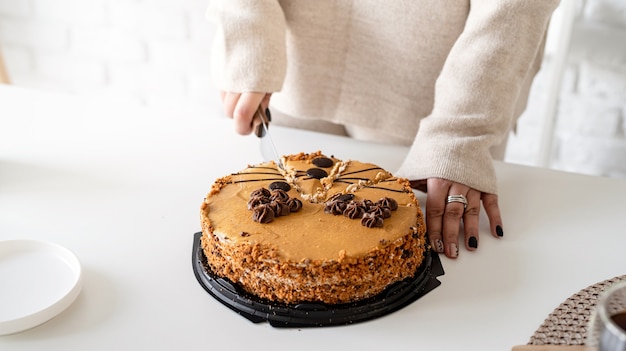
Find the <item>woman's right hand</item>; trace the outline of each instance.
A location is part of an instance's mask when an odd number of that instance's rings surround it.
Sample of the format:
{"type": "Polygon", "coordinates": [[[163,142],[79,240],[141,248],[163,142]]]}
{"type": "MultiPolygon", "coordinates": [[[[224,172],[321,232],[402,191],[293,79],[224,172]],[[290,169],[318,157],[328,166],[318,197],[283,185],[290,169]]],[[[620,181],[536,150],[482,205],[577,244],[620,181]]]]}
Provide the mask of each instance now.
{"type": "Polygon", "coordinates": [[[271,93],[252,92],[238,93],[221,91],[220,95],[224,108],[224,112],[226,116],[233,119],[235,123],[235,131],[239,134],[244,135],[248,135],[254,130],[253,117],[260,104],[264,111],[269,106],[269,102],[271,97],[271,93]]]}

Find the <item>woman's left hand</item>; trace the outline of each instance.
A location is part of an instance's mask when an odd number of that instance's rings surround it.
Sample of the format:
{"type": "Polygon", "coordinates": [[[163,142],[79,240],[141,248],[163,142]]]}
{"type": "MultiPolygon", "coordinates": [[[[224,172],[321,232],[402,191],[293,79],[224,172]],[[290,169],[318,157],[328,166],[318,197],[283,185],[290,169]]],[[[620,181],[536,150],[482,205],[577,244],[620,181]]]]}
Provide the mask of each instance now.
{"type": "Polygon", "coordinates": [[[481,200],[490,223],[490,231],[495,238],[503,237],[502,222],[497,195],[481,192],[459,183],[439,178],[430,178],[425,181],[411,183],[419,190],[427,189],[426,212],[426,225],[429,239],[433,250],[439,253],[444,253],[447,257],[456,258],[459,253],[459,240],[461,228],[463,228],[465,247],[470,251],[477,250],[479,241],[479,217],[481,206],[481,200]],[[466,207],[462,202],[448,202],[448,196],[457,196],[462,195],[467,201],[466,207]]]}

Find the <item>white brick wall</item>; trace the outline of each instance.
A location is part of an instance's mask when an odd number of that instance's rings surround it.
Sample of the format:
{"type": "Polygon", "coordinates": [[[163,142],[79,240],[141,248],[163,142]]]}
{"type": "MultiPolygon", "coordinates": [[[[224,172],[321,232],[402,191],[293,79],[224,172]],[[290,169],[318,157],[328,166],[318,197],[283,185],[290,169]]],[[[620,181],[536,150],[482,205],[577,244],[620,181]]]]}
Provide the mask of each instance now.
{"type": "Polygon", "coordinates": [[[142,104],[179,106],[187,113],[207,114],[216,112],[218,99],[211,86],[208,66],[210,45],[213,29],[203,17],[209,0],[0,0],[0,43],[13,84],[31,87],[66,91],[79,94],[100,95],[119,100],[133,101],[142,104]]]}
{"type": "MultiPolygon", "coordinates": [[[[0,42],[13,84],[37,88],[60,90],[78,94],[98,95],[155,106],[167,105],[176,106],[184,113],[207,115],[221,112],[216,93],[211,86],[208,63],[213,30],[203,16],[209,0],[0,0],[0,42]]],[[[583,173],[626,178],[626,0],[562,0],[562,2],[577,1],[577,12],[559,100],[549,166],[558,169],[583,173]]],[[[510,137],[506,161],[534,165],[542,151],[539,144],[543,124],[548,74],[553,53],[552,48],[559,38],[551,36],[544,67],[534,83],[528,108],[520,120],[515,134],[510,137]]],[[[553,24],[558,22],[558,11],[553,24]]]]}
{"type": "MultiPolygon", "coordinates": [[[[559,100],[549,166],[561,170],[604,176],[626,178],[626,2],[622,0],[580,0],[573,27],[570,47],[559,100]]],[[[553,68],[550,64],[554,53],[548,50],[542,70],[534,83],[529,107],[520,120],[517,134],[511,137],[506,157],[507,161],[533,165],[537,161],[540,128],[545,98],[547,71],[553,68]]],[[[562,0],[562,2],[577,0],[562,0]]]]}
{"type": "Polygon", "coordinates": [[[626,118],[626,3],[622,0],[587,0],[574,28],[570,58],[570,63],[577,72],[577,82],[572,92],[564,92],[561,97],[556,138],[556,151],[554,159],[554,167],[570,171],[618,177],[626,177],[626,140],[624,127],[626,118]]]}

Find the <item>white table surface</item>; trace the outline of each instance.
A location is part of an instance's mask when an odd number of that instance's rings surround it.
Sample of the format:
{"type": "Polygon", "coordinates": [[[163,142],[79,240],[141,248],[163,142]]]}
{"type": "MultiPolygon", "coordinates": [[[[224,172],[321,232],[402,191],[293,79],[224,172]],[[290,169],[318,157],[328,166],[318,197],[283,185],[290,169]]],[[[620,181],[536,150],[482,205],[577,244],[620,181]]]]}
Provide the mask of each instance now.
{"type": "MultiPolygon", "coordinates": [[[[215,179],[261,160],[257,138],[237,136],[229,120],[215,116],[197,116],[176,110],[157,110],[0,85],[0,240],[24,238],[49,240],[76,253],[84,269],[84,288],[75,302],[56,318],[34,329],[0,338],[0,350],[198,350],[202,349],[295,350],[352,349],[361,344],[363,349],[486,350],[509,350],[514,345],[525,343],[552,310],[571,295],[591,284],[626,273],[626,181],[565,173],[502,163],[497,164],[505,236],[499,240],[491,237],[483,215],[479,250],[471,253],[462,248],[458,260],[442,259],[446,274],[439,279],[443,284],[416,302],[388,316],[355,325],[325,328],[277,329],[266,323],[254,324],[221,305],[203,290],[194,277],[191,264],[192,235],[199,230],[199,205],[215,179]]],[[[393,170],[403,158],[406,148],[362,143],[338,137],[273,127],[273,135],[280,153],[320,150],[344,158],[367,160],[393,170]]]]}

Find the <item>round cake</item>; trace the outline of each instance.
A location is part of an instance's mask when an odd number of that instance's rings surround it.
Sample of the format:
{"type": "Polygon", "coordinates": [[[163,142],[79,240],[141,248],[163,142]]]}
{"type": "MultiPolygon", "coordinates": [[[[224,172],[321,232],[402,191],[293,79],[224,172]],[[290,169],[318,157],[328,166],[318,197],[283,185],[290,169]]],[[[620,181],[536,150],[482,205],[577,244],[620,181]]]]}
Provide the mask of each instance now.
{"type": "Polygon", "coordinates": [[[389,285],[413,276],[423,261],[426,248],[424,218],[418,202],[413,193],[408,180],[395,177],[389,172],[374,164],[351,160],[345,161],[318,152],[282,156],[282,168],[272,161],[246,167],[239,172],[217,179],[201,205],[202,249],[207,260],[208,269],[216,276],[226,278],[251,294],[266,300],[288,304],[307,302],[338,304],[359,301],[379,294],[389,285]]]}

